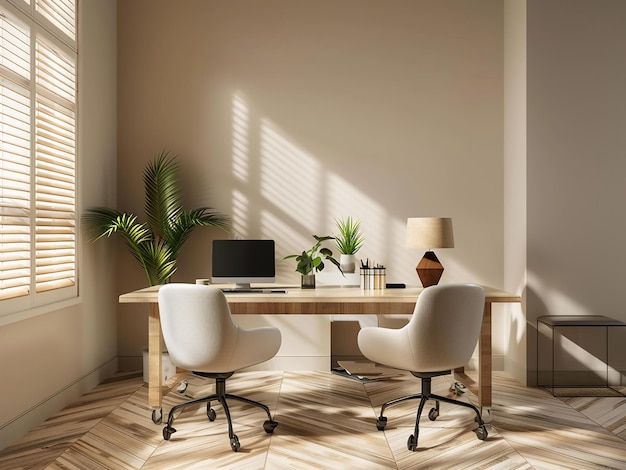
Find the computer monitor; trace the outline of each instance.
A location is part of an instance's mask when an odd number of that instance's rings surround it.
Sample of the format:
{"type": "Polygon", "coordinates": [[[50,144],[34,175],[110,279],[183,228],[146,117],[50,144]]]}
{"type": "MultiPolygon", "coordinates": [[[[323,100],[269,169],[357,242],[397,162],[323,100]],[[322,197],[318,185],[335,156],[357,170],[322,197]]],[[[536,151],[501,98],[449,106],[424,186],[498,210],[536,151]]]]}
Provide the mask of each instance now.
{"type": "Polygon", "coordinates": [[[224,283],[235,283],[237,290],[251,289],[250,283],[270,283],[275,282],[275,245],[274,240],[230,239],[218,239],[213,241],[212,262],[212,282],[217,284],[224,283]]]}

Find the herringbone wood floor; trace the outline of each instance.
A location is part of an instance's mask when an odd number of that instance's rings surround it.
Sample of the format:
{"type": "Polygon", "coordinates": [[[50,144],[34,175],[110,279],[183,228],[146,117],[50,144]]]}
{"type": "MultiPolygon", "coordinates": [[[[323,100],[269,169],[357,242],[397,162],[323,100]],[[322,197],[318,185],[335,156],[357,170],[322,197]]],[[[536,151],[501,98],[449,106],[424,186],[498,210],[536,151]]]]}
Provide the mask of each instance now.
{"type": "MultiPolygon", "coordinates": [[[[494,402],[487,441],[479,441],[471,430],[475,427],[471,410],[442,403],[440,417],[434,422],[428,420],[426,406],[416,453],[406,449],[407,438],[413,431],[417,401],[410,401],[387,408],[388,425],[384,432],[377,431],[375,421],[381,403],[390,399],[419,391],[419,382],[409,375],[387,381],[363,383],[328,372],[240,372],[228,381],[228,392],[244,395],[267,404],[280,425],[271,436],[261,428],[266,416],[262,411],[236,402],[231,405],[235,431],[241,441],[241,449],[235,454],[230,448],[224,416],[220,405],[214,404],[218,415],[216,421],[208,422],[205,408],[185,409],[173,424],[177,431],[168,442],[163,440],[161,427],[152,423],[147,402],[147,389],[138,374],[123,374],[101,385],[0,453],[0,468],[7,469],[417,469],[626,469],[626,397],[584,398],[555,398],[543,390],[524,387],[501,375],[494,376],[494,402]]],[[[186,395],[198,396],[211,393],[215,385],[191,375],[186,395]]],[[[433,380],[433,393],[448,394],[451,377],[441,377],[433,380]]],[[[171,390],[164,399],[164,411],[189,398],[171,390]]],[[[468,390],[462,398],[475,402],[475,396],[468,390]]]]}

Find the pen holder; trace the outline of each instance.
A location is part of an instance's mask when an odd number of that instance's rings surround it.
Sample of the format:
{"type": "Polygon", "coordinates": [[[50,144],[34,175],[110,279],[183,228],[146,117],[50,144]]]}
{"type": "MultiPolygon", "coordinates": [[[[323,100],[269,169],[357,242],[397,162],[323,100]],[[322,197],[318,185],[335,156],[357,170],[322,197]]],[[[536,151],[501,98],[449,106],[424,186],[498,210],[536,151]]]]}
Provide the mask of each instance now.
{"type": "Polygon", "coordinates": [[[386,268],[382,267],[377,267],[373,268],[360,268],[360,283],[361,289],[366,290],[372,290],[385,289],[386,285],[386,268]]]}

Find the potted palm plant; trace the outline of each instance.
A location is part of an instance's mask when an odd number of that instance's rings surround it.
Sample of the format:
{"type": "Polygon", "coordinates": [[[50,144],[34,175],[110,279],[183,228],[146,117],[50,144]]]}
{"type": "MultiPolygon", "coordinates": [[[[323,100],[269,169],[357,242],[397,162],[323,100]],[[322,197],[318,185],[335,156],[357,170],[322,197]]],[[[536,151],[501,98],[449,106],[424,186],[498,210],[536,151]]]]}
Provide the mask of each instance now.
{"type": "Polygon", "coordinates": [[[303,251],[299,254],[286,255],[283,259],[295,258],[297,263],[295,270],[301,274],[301,287],[304,289],[315,289],[315,273],[324,270],[324,260],[328,260],[335,265],[341,270],[340,264],[333,256],[332,251],[328,248],[321,246],[324,241],[333,240],[335,237],[327,236],[321,236],[313,235],[316,242],[310,249],[303,251]]]}
{"type": "MultiPolygon", "coordinates": [[[[144,270],[150,286],[168,283],[176,270],[176,259],[180,249],[196,226],[212,226],[224,229],[228,228],[229,218],[207,207],[187,210],[183,207],[178,177],[180,168],[175,157],[164,151],[146,165],[143,175],[145,190],[145,211],[147,222],[140,223],[136,215],[105,207],[88,208],[81,221],[92,242],[117,233],[122,237],[128,249],[144,270]]],[[[175,368],[164,349],[162,356],[163,384],[175,368]]],[[[143,380],[148,383],[148,349],[143,349],[143,380]]]]}
{"type": "Polygon", "coordinates": [[[133,257],[139,262],[147,277],[150,286],[168,283],[176,270],[176,259],[179,251],[196,226],[211,226],[227,229],[230,220],[225,216],[208,207],[187,210],[183,208],[178,176],[180,168],[175,156],[170,156],[168,152],[163,151],[152,161],[147,164],[143,176],[145,188],[145,211],[147,222],[140,223],[136,215],[105,207],[88,208],[83,217],[83,225],[93,241],[118,233],[122,237],[133,257]]]}
{"type": "Polygon", "coordinates": [[[355,272],[356,266],[356,254],[363,245],[365,238],[360,231],[360,221],[348,217],[345,219],[335,220],[339,233],[335,238],[335,243],[340,254],[340,265],[343,273],[351,273],[355,272]]]}

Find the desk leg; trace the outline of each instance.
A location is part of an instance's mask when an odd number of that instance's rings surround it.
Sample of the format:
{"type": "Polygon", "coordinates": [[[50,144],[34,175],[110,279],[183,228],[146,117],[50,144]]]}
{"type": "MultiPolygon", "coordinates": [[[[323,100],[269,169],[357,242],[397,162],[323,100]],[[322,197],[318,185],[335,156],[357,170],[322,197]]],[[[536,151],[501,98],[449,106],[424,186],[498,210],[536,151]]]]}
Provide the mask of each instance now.
{"type": "Polygon", "coordinates": [[[162,368],[161,331],[159,310],[157,303],[151,303],[148,320],[148,370],[148,403],[152,410],[152,418],[155,424],[160,424],[162,417],[162,391],[161,387],[162,381],[162,368]]]}
{"type": "Polygon", "coordinates": [[[492,405],[492,306],[490,301],[485,303],[483,318],[479,340],[478,375],[478,401],[481,408],[485,407],[490,408],[492,405]]]}

